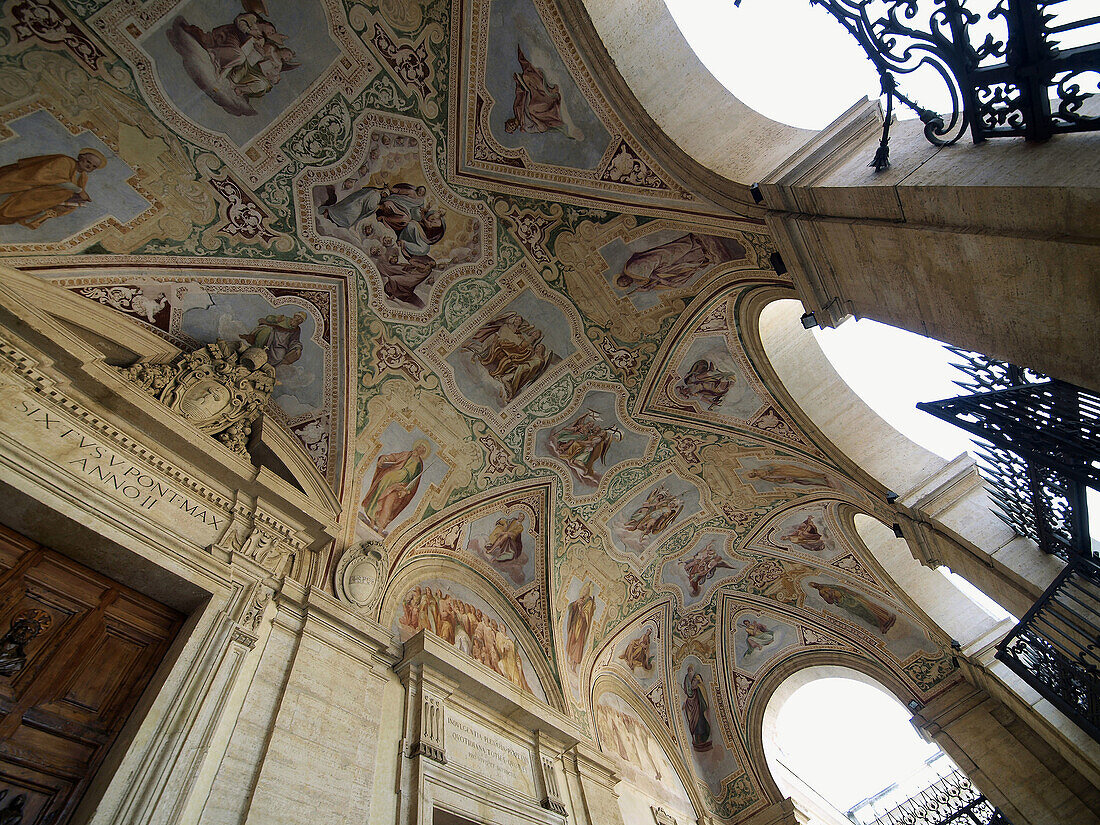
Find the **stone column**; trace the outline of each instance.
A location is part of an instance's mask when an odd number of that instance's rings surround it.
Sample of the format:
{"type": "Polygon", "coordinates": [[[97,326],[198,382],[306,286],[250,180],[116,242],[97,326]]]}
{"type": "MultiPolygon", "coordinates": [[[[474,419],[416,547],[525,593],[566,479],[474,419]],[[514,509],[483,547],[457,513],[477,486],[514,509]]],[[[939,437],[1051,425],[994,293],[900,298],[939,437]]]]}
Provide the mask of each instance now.
{"type": "Polygon", "coordinates": [[[785,798],[746,818],[737,820],[737,825],[803,825],[807,820],[799,816],[794,801],[789,798],[785,798]]]}
{"type": "Polygon", "coordinates": [[[621,779],[611,761],[595,748],[581,741],[566,752],[564,760],[567,784],[573,803],[572,807],[576,818],[576,825],[624,825],[615,787],[621,779]]]}
{"type": "Polygon", "coordinates": [[[912,722],[922,736],[938,744],[993,804],[997,806],[1014,825],[1100,825],[1100,791],[1071,764],[1005,706],[969,683],[961,682],[916,712],[912,722]]]}
{"type": "Polygon", "coordinates": [[[1100,151],[1100,134],[1061,135],[1041,145],[997,138],[975,146],[966,135],[954,146],[937,148],[925,140],[919,120],[894,122],[891,132],[890,168],[880,174],[867,166],[876,149],[883,121],[876,102],[858,104],[759,182],[766,220],[807,310],[823,325],[832,326],[848,315],[868,317],[1019,364],[1085,387],[1100,388],[1100,367],[1091,354],[1100,335],[1100,293],[1094,280],[1100,268],[1100,211],[1097,207],[1100,178],[1093,160],[1100,151]]]}
{"type": "Polygon", "coordinates": [[[375,622],[354,614],[323,591],[285,588],[279,599],[276,625],[295,641],[273,707],[266,737],[242,825],[297,825],[308,822],[369,822],[384,687],[396,657],[390,649],[390,634],[375,622]]]}

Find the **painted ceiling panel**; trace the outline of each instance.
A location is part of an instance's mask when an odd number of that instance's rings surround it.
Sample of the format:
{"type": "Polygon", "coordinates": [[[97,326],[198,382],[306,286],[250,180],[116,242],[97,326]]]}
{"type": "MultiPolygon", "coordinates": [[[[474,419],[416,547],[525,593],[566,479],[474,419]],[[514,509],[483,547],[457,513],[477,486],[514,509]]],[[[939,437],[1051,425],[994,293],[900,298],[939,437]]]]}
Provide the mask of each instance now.
{"type": "Polygon", "coordinates": [[[728,818],[767,806],[767,791],[748,755],[746,720],[761,678],[810,649],[871,658],[924,699],[956,679],[948,644],[908,602],[864,548],[846,514],[885,512],[870,479],[840,469],[848,465],[765,378],[754,320],[739,308],[760,289],[791,297],[790,282],[769,264],[774,246],[760,223],[722,211],[683,188],[613,110],[551,0],[224,3],[211,0],[27,0],[5,7],[10,34],[0,46],[0,241],[6,263],[52,281],[187,350],[219,338],[264,346],[277,371],[265,420],[291,434],[342,502],[343,518],[327,569],[355,544],[376,548],[389,574],[375,616],[400,637],[422,628],[437,633],[492,671],[570,714],[615,758],[629,762],[628,779],[651,796],[667,793],[671,808],[728,818]]]}

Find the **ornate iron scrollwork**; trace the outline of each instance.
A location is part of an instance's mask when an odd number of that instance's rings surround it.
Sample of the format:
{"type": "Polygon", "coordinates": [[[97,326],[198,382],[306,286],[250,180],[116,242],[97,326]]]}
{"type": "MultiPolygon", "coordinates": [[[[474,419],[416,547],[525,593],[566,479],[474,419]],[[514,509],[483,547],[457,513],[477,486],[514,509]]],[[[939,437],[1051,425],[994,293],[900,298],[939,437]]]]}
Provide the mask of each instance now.
{"type": "MultiPolygon", "coordinates": [[[[808,0],[826,10],[855,38],[877,70],[887,105],[882,141],[871,165],[880,171],[888,167],[889,128],[895,99],[915,112],[924,124],[927,140],[939,146],[955,143],[969,127],[975,143],[991,137],[1021,136],[1031,140],[1047,140],[1052,134],[1100,129],[1100,117],[1085,113],[1086,101],[1097,92],[1085,89],[1100,77],[1100,45],[1094,42],[1062,49],[1061,41],[1094,38],[1100,17],[1068,19],[1055,8],[1066,0],[999,0],[980,14],[961,0],[808,0]],[[899,87],[899,79],[921,69],[936,71],[947,90],[950,110],[940,114],[920,105],[899,87]]],[[[982,0],[970,0],[972,8],[982,0]]]]}
{"type": "Polygon", "coordinates": [[[917,408],[964,429],[988,444],[975,442],[980,468],[1001,517],[1017,532],[1033,539],[1044,551],[1068,560],[1073,555],[1092,555],[1087,519],[1086,486],[1100,488],[1100,469],[1094,461],[1100,453],[1100,395],[979,354],[948,347],[964,361],[956,366],[968,379],[955,383],[972,394],[955,398],[917,404],[917,408]]]}
{"type": "Polygon", "coordinates": [[[996,657],[1005,664],[1092,737],[1100,742],[1100,565],[1093,558],[1078,556],[1071,559],[1064,570],[997,648],[996,657]]]}
{"type": "Polygon", "coordinates": [[[872,825],[1011,825],[1008,821],[961,772],[956,770],[940,779],[904,802],[875,819],[872,825]]]}

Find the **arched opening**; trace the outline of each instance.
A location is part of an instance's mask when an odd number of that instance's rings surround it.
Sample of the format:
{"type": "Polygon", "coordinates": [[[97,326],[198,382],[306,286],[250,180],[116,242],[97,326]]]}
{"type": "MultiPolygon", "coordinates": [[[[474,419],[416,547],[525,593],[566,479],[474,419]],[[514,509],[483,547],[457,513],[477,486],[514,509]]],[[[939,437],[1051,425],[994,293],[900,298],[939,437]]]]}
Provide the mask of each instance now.
{"type": "MultiPolygon", "coordinates": [[[[758,313],[761,356],[781,387],[804,416],[806,425],[816,428],[850,460],[852,472],[863,472],[881,485],[886,503],[898,502],[901,511],[912,516],[906,536],[914,556],[933,567],[946,564],[1014,615],[1023,615],[1059,571],[1062,563],[1039,552],[1032,541],[1018,535],[994,514],[972,457],[964,454],[949,461],[906,436],[865,402],[836,370],[812,333],[800,323],[804,307],[799,301],[761,292],[755,306],[744,310],[758,313]]],[[[888,371],[905,373],[904,354],[898,354],[888,371]]]]}
{"type": "Polygon", "coordinates": [[[954,777],[957,767],[937,745],[923,740],[910,723],[911,713],[887,688],[868,675],[844,666],[816,666],[805,668],[786,678],[772,693],[763,716],[763,745],[767,764],[781,792],[791,797],[812,825],[866,825],[947,777],[954,777]]]}

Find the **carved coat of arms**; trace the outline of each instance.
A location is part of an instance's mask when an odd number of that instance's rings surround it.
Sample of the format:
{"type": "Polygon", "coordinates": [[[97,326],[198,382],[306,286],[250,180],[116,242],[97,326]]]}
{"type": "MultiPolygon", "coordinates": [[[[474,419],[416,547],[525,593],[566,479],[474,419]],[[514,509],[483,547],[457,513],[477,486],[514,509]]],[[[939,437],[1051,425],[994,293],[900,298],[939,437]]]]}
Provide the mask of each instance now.
{"type": "Polygon", "coordinates": [[[251,346],[244,342],[235,343],[219,340],[188,354],[182,354],[168,364],[140,362],[122,370],[123,375],[201,430],[209,434],[237,453],[247,456],[246,447],[252,424],[268,400],[275,385],[275,371],[263,349],[251,346]]]}

